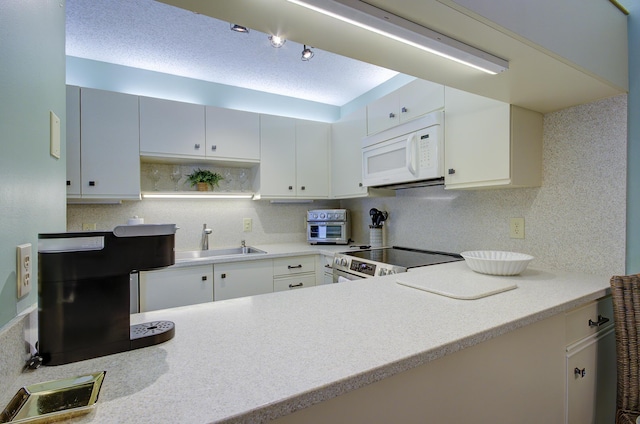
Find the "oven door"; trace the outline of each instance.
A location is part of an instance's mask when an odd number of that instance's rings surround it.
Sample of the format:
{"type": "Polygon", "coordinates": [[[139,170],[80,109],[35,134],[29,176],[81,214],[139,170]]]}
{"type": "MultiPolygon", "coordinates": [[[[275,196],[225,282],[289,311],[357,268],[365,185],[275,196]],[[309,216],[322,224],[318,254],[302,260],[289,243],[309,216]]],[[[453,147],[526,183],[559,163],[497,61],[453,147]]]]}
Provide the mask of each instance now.
{"type": "Polygon", "coordinates": [[[307,240],[311,243],[347,243],[348,241],[347,237],[346,222],[308,222],[307,229],[307,240]]]}
{"type": "Polygon", "coordinates": [[[343,282],[345,281],[344,279],[351,281],[355,280],[364,279],[365,277],[358,276],[345,271],[339,270],[334,267],[333,270],[333,283],[343,282]]]}

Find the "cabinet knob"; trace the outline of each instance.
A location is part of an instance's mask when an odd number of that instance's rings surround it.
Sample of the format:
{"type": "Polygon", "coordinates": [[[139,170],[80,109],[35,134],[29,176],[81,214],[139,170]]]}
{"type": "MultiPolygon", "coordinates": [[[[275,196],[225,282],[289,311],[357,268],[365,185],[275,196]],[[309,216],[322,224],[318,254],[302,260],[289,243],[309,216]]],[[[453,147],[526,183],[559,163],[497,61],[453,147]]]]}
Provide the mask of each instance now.
{"type": "Polygon", "coordinates": [[[301,186],[301,190],[305,190],[307,188],[305,186],[301,186]]]}
{"type": "Polygon", "coordinates": [[[221,276],[221,278],[226,278],[226,273],[222,273],[221,276]]]}
{"type": "Polygon", "coordinates": [[[196,149],[200,149],[200,144],[195,144],[194,147],[196,149]]]}
{"type": "Polygon", "coordinates": [[[408,111],[409,110],[405,107],[402,107],[401,110],[402,113],[407,113],[408,111]]]}
{"type": "Polygon", "coordinates": [[[451,168],[448,169],[448,174],[450,175],[455,174],[456,170],[455,172],[455,169],[451,168]]]}
{"type": "Polygon", "coordinates": [[[66,184],[67,186],[71,186],[71,181],[70,180],[66,180],[66,184]]]}
{"type": "Polygon", "coordinates": [[[359,187],[363,187],[363,183],[361,181],[359,184],[359,187]]]}
{"type": "Polygon", "coordinates": [[[291,186],[288,186],[288,189],[291,190],[293,189],[293,186],[289,185],[291,186]]]}
{"type": "Polygon", "coordinates": [[[96,182],[94,181],[89,181],[89,186],[94,187],[92,186],[96,186],[96,182]]]}
{"type": "Polygon", "coordinates": [[[389,113],[389,118],[393,119],[393,117],[394,119],[396,115],[393,113],[389,113]]]}
{"type": "Polygon", "coordinates": [[[589,320],[588,322],[590,327],[598,327],[610,321],[610,319],[602,316],[603,315],[598,315],[598,320],[599,321],[595,322],[590,319],[589,320]]]}
{"type": "Polygon", "coordinates": [[[205,275],[201,277],[202,279],[202,281],[207,281],[207,276],[205,275]]]}
{"type": "Polygon", "coordinates": [[[217,147],[217,145],[212,145],[211,148],[212,151],[216,151],[217,147]]]}
{"type": "Polygon", "coordinates": [[[577,377],[584,378],[586,375],[586,369],[584,368],[580,369],[576,367],[575,369],[574,367],[574,375],[577,377]]]}
{"type": "Polygon", "coordinates": [[[296,284],[289,284],[289,288],[294,288],[303,287],[303,283],[300,283],[296,284]]]}

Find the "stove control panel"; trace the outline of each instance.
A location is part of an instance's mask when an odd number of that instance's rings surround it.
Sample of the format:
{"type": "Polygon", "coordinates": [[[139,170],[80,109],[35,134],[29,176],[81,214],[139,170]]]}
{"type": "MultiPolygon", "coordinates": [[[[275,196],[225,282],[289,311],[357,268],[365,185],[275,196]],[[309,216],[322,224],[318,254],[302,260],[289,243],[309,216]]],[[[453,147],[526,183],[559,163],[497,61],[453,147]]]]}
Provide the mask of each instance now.
{"type": "Polygon", "coordinates": [[[349,269],[352,271],[354,271],[371,276],[375,276],[376,266],[375,264],[368,263],[355,260],[352,260],[349,269]]]}

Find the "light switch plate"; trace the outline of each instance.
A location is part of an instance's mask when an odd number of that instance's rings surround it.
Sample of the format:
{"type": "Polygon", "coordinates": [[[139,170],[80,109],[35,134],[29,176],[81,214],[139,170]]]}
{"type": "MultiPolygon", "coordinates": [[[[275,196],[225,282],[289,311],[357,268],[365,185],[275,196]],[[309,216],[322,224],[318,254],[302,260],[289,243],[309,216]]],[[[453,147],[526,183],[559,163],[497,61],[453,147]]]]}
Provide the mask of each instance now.
{"type": "Polygon", "coordinates": [[[50,111],[50,154],[54,157],[60,159],[61,152],[60,129],[60,118],[52,111],[50,111]]]}
{"type": "Polygon", "coordinates": [[[32,247],[30,243],[17,246],[17,262],[16,267],[17,293],[17,297],[21,298],[27,295],[31,291],[32,273],[32,247]]]}

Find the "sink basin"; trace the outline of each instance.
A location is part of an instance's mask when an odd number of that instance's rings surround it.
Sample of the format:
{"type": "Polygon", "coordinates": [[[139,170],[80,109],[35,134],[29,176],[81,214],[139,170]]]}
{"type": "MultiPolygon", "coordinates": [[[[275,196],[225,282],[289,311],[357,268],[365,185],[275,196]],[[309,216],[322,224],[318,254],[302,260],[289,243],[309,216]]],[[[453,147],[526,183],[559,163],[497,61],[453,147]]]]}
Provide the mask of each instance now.
{"type": "Polygon", "coordinates": [[[178,261],[193,260],[224,256],[250,255],[257,254],[266,254],[265,251],[249,246],[243,247],[220,249],[185,251],[175,251],[175,260],[178,261]]]}

